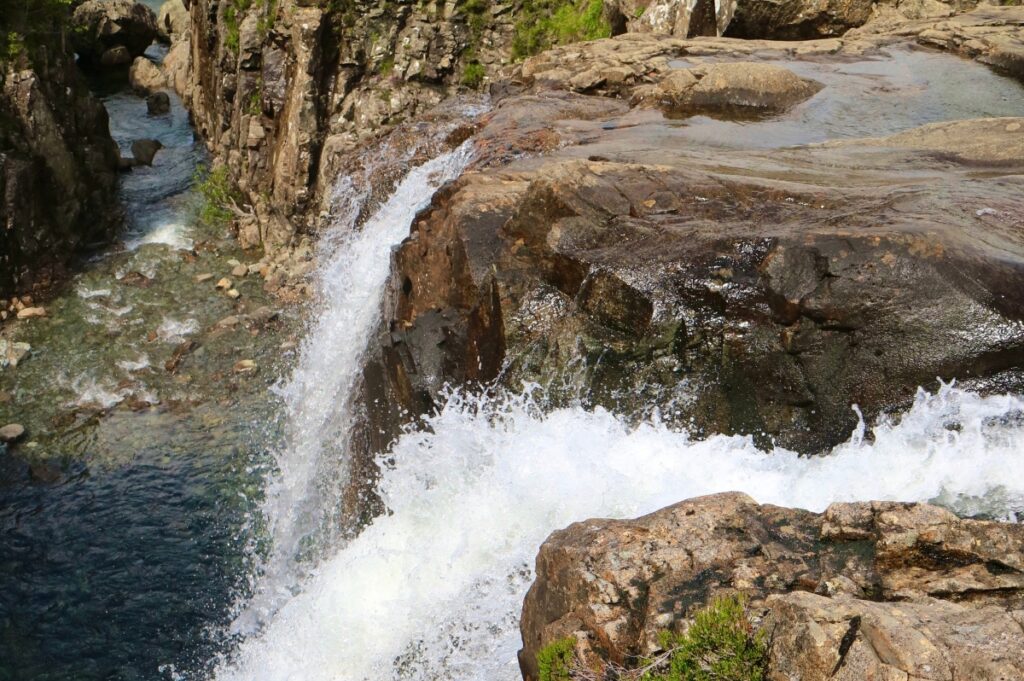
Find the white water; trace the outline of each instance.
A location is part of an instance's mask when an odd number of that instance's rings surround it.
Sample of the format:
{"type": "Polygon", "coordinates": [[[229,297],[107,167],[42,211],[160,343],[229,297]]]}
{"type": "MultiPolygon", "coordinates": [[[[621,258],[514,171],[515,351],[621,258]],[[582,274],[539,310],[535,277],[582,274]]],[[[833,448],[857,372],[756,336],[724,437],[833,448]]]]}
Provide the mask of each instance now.
{"type": "Polygon", "coordinates": [[[1024,512],[1024,429],[1019,420],[1024,400],[1003,396],[984,398],[947,386],[934,396],[923,393],[898,425],[883,424],[875,428],[875,443],[864,442],[860,431],[826,457],[802,458],[790,451],[759,452],[748,438],[716,436],[700,442],[654,423],[631,428],[607,412],[564,409],[542,416],[526,398],[495,404],[453,399],[429,424],[429,431],[407,433],[397,444],[380,488],[391,514],[377,519],[364,533],[320,566],[302,591],[279,611],[266,631],[241,645],[237,666],[221,672],[220,679],[298,680],[341,679],[517,679],[518,618],[537,548],[550,531],[589,517],[633,517],[693,496],[729,490],[745,491],[761,502],[823,510],[830,502],[868,499],[941,500],[968,513],[983,511],[1006,516],[1024,512]],[[406,655],[404,674],[393,663],[406,655]]]}
{"type": "Polygon", "coordinates": [[[287,410],[286,448],[278,455],[278,471],[269,484],[265,513],[270,522],[274,550],[257,585],[257,595],[235,622],[235,631],[252,631],[289,596],[302,567],[295,560],[307,542],[332,536],[337,530],[331,510],[338,507],[347,471],[337,463],[343,456],[350,426],[348,402],[361,368],[361,357],[378,319],[384,286],[389,273],[391,249],[407,236],[413,216],[427,206],[437,188],[458,176],[469,162],[471,146],[467,143],[410,171],[391,196],[358,231],[350,222],[355,220],[363,201],[350,198],[338,217],[346,224],[336,225],[333,249],[318,273],[321,300],[316,322],[303,343],[302,358],[288,386],[283,389],[287,410]]]}

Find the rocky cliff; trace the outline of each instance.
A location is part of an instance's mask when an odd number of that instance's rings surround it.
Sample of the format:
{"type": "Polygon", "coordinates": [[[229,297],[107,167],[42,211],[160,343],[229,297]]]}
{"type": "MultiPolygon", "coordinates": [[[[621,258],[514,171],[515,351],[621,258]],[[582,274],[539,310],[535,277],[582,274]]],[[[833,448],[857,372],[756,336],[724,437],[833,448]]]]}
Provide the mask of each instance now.
{"type": "Polygon", "coordinates": [[[116,195],[118,150],[110,136],[106,111],[90,93],[78,70],[60,18],[33,29],[45,33],[45,40],[19,38],[0,59],[0,246],[0,294],[26,290],[36,284],[45,284],[54,272],[63,268],[76,253],[109,239],[121,222],[116,195]]]}
{"type": "Polygon", "coordinates": [[[961,519],[942,509],[924,504],[879,503],[833,504],[822,514],[757,504],[746,495],[731,493],[689,500],[632,521],[588,520],[554,533],[541,547],[536,566],[537,578],[526,599],[521,622],[524,646],[520,658],[525,680],[538,681],[537,653],[546,644],[572,636],[581,668],[599,670],[611,663],[629,665],[660,650],[660,631],[684,629],[688,620],[717,593],[743,593],[757,623],[770,633],[766,678],[772,681],[859,681],[871,679],[999,681],[1024,677],[1024,525],[961,519]]]}

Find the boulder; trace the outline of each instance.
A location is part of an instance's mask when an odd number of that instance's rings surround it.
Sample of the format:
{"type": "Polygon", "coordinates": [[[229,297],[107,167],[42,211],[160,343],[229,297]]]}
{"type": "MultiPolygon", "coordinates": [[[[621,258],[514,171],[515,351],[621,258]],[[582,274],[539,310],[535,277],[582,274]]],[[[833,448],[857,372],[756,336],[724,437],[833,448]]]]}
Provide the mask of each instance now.
{"type": "Polygon", "coordinates": [[[187,36],[190,26],[190,15],[183,0],[168,0],[162,4],[158,13],[157,26],[158,36],[163,42],[173,43],[187,36]]]}
{"type": "Polygon", "coordinates": [[[133,155],[134,165],[140,165],[151,166],[155,156],[158,151],[163,148],[162,143],[156,140],[146,139],[134,141],[131,146],[131,150],[133,155]]]}
{"type": "Polygon", "coordinates": [[[634,520],[586,520],[554,533],[541,546],[536,563],[536,578],[525,599],[521,623],[523,643],[520,660],[525,680],[538,681],[537,652],[548,643],[573,635],[586,667],[599,669],[609,661],[621,665],[660,650],[659,632],[681,630],[695,613],[719,594],[744,593],[751,613],[770,627],[769,679],[807,681],[916,678],[952,679],[951,668],[975,681],[993,681],[1024,676],[1024,629],[1019,625],[1024,603],[1024,525],[963,519],[931,505],[878,502],[833,504],[823,514],[764,505],[738,492],[691,499],[634,520]]]}
{"type": "Polygon", "coordinates": [[[73,47],[78,54],[81,62],[88,64],[113,65],[130,64],[135,57],[141,56],[157,35],[156,15],[150,8],[132,0],[87,0],[76,8],[72,16],[72,29],[73,47]]]}
{"type": "Polygon", "coordinates": [[[147,110],[149,115],[164,115],[170,112],[170,100],[169,95],[165,92],[155,92],[146,97],[147,110]]]}
{"type": "Polygon", "coordinates": [[[745,115],[781,112],[811,97],[822,88],[822,84],[801,77],[784,67],[754,62],[729,62],[712,64],[691,69],[670,72],[654,90],[652,97],[673,113],[694,114],[732,114],[745,115]]]}
{"type": "Polygon", "coordinates": [[[850,29],[865,24],[872,16],[875,0],[738,0],[734,14],[725,34],[731,37],[792,40],[802,40],[838,36],[850,29]]]}
{"type": "Polygon", "coordinates": [[[145,95],[163,88],[167,85],[166,79],[160,68],[146,57],[137,57],[132,63],[129,73],[129,81],[132,87],[137,93],[145,95]]]}

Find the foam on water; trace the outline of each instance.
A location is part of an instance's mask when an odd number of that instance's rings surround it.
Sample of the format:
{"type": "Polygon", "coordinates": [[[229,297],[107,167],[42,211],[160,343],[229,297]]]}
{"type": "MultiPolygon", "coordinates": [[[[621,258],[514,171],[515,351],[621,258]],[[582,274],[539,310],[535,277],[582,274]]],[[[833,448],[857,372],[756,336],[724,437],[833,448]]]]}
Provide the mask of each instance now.
{"type": "Polygon", "coordinates": [[[696,495],[732,490],[745,491],[759,501],[820,511],[835,500],[939,500],[960,510],[1012,518],[1024,511],[1024,400],[1007,396],[981,397],[947,385],[936,394],[920,393],[914,406],[897,422],[880,423],[870,443],[861,428],[827,457],[804,458],[788,450],[758,451],[748,437],[715,436],[701,442],[652,421],[633,428],[606,411],[569,408],[543,415],[527,397],[497,401],[477,401],[456,396],[421,430],[403,435],[388,458],[379,490],[390,511],[319,567],[301,592],[280,609],[265,632],[242,643],[235,666],[221,670],[220,679],[276,681],[288,679],[517,679],[518,617],[538,546],[552,530],[589,517],[634,517],[696,495]]]}

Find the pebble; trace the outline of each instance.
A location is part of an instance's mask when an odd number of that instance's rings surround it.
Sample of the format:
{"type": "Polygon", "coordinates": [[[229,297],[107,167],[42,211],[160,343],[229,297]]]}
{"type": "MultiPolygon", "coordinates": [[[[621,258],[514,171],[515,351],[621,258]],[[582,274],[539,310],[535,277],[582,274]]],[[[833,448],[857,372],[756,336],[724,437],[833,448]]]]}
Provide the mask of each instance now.
{"type": "Polygon", "coordinates": [[[26,319],[46,316],[46,310],[42,307],[24,307],[18,311],[17,316],[18,319],[26,319]]]}
{"type": "Polygon", "coordinates": [[[204,283],[213,279],[214,275],[211,273],[205,273],[197,275],[195,279],[197,283],[204,283]]]}
{"type": "Polygon", "coordinates": [[[236,289],[232,288],[227,291],[227,295],[233,299],[237,299],[241,296],[240,292],[236,289]]]}
{"type": "Polygon", "coordinates": [[[228,266],[236,267],[240,265],[240,262],[236,259],[231,258],[227,262],[228,266]]]}
{"type": "Polygon", "coordinates": [[[13,443],[21,439],[25,433],[25,428],[19,424],[13,423],[3,426],[0,430],[0,442],[7,443],[13,443]]]}
{"type": "Polygon", "coordinates": [[[217,289],[227,290],[232,288],[232,281],[226,277],[220,279],[215,285],[217,289]]]}
{"type": "Polygon", "coordinates": [[[244,277],[249,273],[249,268],[245,265],[239,264],[234,267],[231,272],[232,276],[237,278],[244,277]]]}
{"type": "Polygon", "coordinates": [[[236,326],[242,322],[241,318],[235,315],[231,315],[222,319],[218,322],[217,322],[216,326],[222,328],[228,328],[236,326]]]}
{"type": "Polygon", "coordinates": [[[254,361],[250,359],[246,359],[238,361],[233,368],[236,373],[245,373],[254,371],[256,369],[256,365],[254,361]]]}

